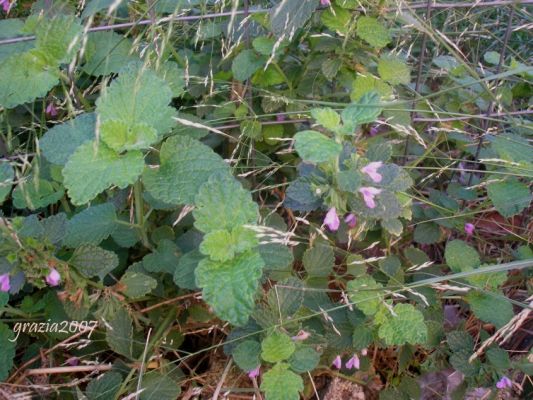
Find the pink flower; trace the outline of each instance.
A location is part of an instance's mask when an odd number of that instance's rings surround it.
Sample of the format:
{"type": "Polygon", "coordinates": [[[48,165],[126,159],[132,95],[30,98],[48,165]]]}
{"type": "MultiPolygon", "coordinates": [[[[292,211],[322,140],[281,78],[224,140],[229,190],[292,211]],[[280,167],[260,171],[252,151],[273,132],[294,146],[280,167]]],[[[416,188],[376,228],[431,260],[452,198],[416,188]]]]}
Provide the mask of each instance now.
{"type": "Polygon", "coordinates": [[[374,126],[372,126],[369,131],[369,135],[372,137],[376,136],[378,133],[378,128],[374,126]]]}
{"type": "Polygon", "coordinates": [[[0,5],[1,3],[4,12],[9,13],[10,10],[14,4],[14,0],[12,4],[10,1],[11,0],[0,0],[0,5]]]}
{"type": "Polygon", "coordinates": [[[344,219],[345,222],[351,229],[355,227],[357,222],[357,219],[355,215],[356,214],[350,213],[344,219]]]}
{"type": "Polygon", "coordinates": [[[361,351],[361,353],[364,357],[365,356],[369,353],[368,352],[367,348],[363,348],[361,351]]]}
{"type": "Polygon", "coordinates": [[[79,358],[77,357],[70,357],[64,362],[67,364],[71,366],[77,366],[79,363],[79,358]]]}
{"type": "Polygon", "coordinates": [[[360,361],[356,353],[346,362],[346,365],[345,365],[347,369],[353,369],[351,368],[358,369],[360,368],[360,361]]]}
{"type": "Polygon", "coordinates": [[[61,277],[59,273],[55,268],[51,268],[49,273],[46,277],[45,279],[47,283],[51,286],[55,286],[59,285],[60,281],[61,281],[61,277]]]}
{"type": "Polygon", "coordinates": [[[277,116],[276,114],[276,119],[278,122],[282,122],[286,120],[286,115],[284,114],[278,114],[277,116]]]}
{"type": "Polygon", "coordinates": [[[4,292],[8,292],[10,289],[10,277],[8,273],[0,275],[0,291],[4,292]]]}
{"type": "Polygon", "coordinates": [[[259,376],[260,372],[260,366],[259,366],[254,369],[248,372],[248,377],[251,379],[257,378],[259,376]]]}
{"type": "Polygon", "coordinates": [[[364,201],[367,207],[372,209],[376,207],[376,202],[375,204],[374,197],[379,194],[380,194],[382,190],[372,187],[362,187],[358,190],[363,196],[364,201]]]}
{"type": "Polygon", "coordinates": [[[323,6],[330,6],[331,4],[330,0],[320,0],[320,4],[323,6]]]}
{"type": "Polygon", "coordinates": [[[309,338],[311,335],[310,333],[303,330],[300,330],[297,335],[292,337],[291,339],[294,341],[303,341],[309,338]]]}
{"type": "Polygon", "coordinates": [[[340,223],[340,221],[336,211],[335,207],[332,207],[327,213],[324,219],[324,224],[332,231],[337,231],[339,227],[340,223]]]}
{"type": "Polygon", "coordinates": [[[361,169],[362,172],[367,174],[372,180],[373,182],[377,183],[381,182],[383,176],[376,171],[384,164],[380,161],[377,162],[371,162],[367,165],[361,169]]]}
{"type": "Polygon", "coordinates": [[[54,102],[50,102],[47,106],[45,110],[45,113],[49,116],[54,117],[58,115],[57,109],[55,107],[53,103],[54,102]]]}
{"type": "Polygon", "coordinates": [[[336,369],[341,369],[342,365],[342,361],[340,355],[337,355],[332,364],[336,369]]]}
{"type": "Polygon", "coordinates": [[[467,235],[468,236],[472,236],[475,229],[475,226],[471,223],[465,223],[464,228],[464,230],[467,235]]]}
{"type": "Polygon", "coordinates": [[[496,383],[496,387],[499,389],[512,388],[513,384],[511,380],[508,377],[504,376],[496,383]]]}

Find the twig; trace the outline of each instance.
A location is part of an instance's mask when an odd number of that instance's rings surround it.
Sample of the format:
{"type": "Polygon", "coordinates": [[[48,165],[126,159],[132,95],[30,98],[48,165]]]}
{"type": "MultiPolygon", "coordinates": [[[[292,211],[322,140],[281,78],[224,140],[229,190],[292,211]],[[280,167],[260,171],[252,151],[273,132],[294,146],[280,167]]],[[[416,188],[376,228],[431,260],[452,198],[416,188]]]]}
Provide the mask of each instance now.
{"type": "Polygon", "coordinates": [[[140,310],[141,313],[145,313],[153,310],[162,306],[174,303],[178,301],[194,297],[200,294],[200,292],[193,292],[195,293],[191,293],[173,298],[151,306],[145,308],[140,310]]]}
{"type": "Polygon", "coordinates": [[[230,370],[232,363],[232,359],[229,359],[229,360],[223,372],[220,380],[218,383],[214,393],[213,392],[212,400],[217,400],[225,380],[230,370]]]}
{"type": "Polygon", "coordinates": [[[74,373],[82,372],[107,371],[111,370],[114,366],[111,364],[104,364],[100,365],[94,365],[72,366],[41,368],[31,369],[27,370],[26,375],[44,375],[74,373]]]}

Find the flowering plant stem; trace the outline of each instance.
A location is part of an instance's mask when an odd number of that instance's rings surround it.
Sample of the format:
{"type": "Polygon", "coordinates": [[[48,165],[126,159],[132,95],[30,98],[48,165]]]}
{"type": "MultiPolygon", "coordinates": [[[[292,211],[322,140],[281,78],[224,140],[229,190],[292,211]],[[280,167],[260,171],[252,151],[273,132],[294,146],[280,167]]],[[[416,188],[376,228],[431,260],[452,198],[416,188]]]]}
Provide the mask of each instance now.
{"type": "Polygon", "coordinates": [[[141,236],[141,240],[144,246],[151,249],[151,246],[146,232],[144,220],[144,203],[142,195],[142,185],[139,179],[134,185],[134,197],[135,207],[136,221],[140,231],[141,236]]]}

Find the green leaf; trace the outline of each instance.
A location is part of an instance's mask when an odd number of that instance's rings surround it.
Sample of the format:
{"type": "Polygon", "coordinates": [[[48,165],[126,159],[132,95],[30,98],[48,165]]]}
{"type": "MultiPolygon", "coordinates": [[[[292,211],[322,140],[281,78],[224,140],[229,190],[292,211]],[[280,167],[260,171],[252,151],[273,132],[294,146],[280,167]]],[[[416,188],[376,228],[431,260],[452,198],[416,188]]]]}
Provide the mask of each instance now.
{"type": "Polygon", "coordinates": [[[193,213],[195,220],[194,224],[197,229],[205,233],[217,230],[228,230],[248,224],[255,224],[259,216],[257,204],[253,201],[250,192],[244,189],[238,181],[228,174],[217,174],[210,177],[200,188],[194,202],[196,207],[193,213]]]}
{"type": "Polygon", "coordinates": [[[69,264],[75,267],[79,272],[88,277],[98,276],[102,280],[111,271],[118,266],[118,257],[114,252],[105,250],[100,247],[92,245],[82,245],[75,250],[69,261],[69,264]]]}
{"type": "Polygon", "coordinates": [[[486,351],[486,355],[490,363],[497,369],[501,371],[507,370],[511,367],[511,363],[508,352],[506,350],[496,347],[492,347],[494,348],[490,348],[486,351]]]}
{"type": "Polygon", "coordinates": [[[120,373],[111,371],[97,377],[89,382],[86,389],[85,394],[88,400],[101,400],[104,398],[114,398],[119,389],[122,382],[122,377],[120,373]]]}
{"type": "Polygon", "coordinates": [[[295,0],[283,0],[270,10],[270,18],[271,28],[274,34],[279,37],[284,36],[290,40],[293,36],[296,30],[304,26],[305,24],[312,16],[319,4],[319,0],[309,0],[305,1],[295,0]]]}
{"type": "Polygon", "coordinates": [[[381,78],[392,85],[402,84],[406,85],[410,83],[410,69],[406,63],[399,58],[390,56],[385,56],[380,58],[378,65],[378,71],[381,78]]]}
{"type": "Polygon", "coordinates": [[[197,289],[195,278],[195,270],[200,262],[200,261],[204,259],[203,255],[197,250],[193,250],[185,254],[180,258],[177,266],[174,272],[174,281],[177,286],[181,288],[193,290],[197,289]]]}
{"type": "Polygon", "coordinates": [[[249,49],[241,51],[233,60],[232,67],[233,77],[240,81],[245,81],[251,77],[254,73],[266,63],[264,58],[256,53],[255,51],[249,49]]]}
{"type": "Polygon", "coordinates": [[[303,380],[300,376],[289,370],[289,365],[285,363],[278,363],[263,375],[262,381],[260,389],[265,392],[266,400],[299,400],[300,396],[299,392],[303,392],[304,388],[303,380]]]}
{"type": "Polygon", "coordinates": [[[100,119],[100,132],[102,140],[111,148],[119,152],[126,150],[146,149],[174,126],[173,117],[176,111],[168,105],[172,99],[172,92],[166,82],[153,71],[148,69],[139,63],[131,63],[121,71],[118,78],[113,81],[109,87],[104,89],[96,102],[96,109],[100,119]]]}
{"type": "Polygon", "coordinates": [[[345,126],[342,132],[350,135],[355,133],[354,130],[359,125],[374,122],[382,111],[382,107],[379,106],[380,100],[380,95],[376,92],[372,91],[364,94],[357,103],[352,103],[342,111],[341,116],[345,126]]]}
{"type": "Polygon", "coordinates": [[[6,161],[2,161],[0,164],[0,204],[4,201],[11,191],[12,186],[14,182],[15,175],[14,170],[10,163],[6,161]]]}
{"type": "Polygon", "coordinates": [[[203,289],[202,294],[203,298],[214,310],[219,317],[235,325],[242,326],[246,324],[255,306],[255,296],[264,263],[259,254],[251,252],[247,252],[225,263],[215,262],[206,258],[201,261],[195,271],[197,286],[203,289]]]}
{"type": "Polygon", "coordinates": [[[118,73],[126,64],[139,59],[135,55],[129,54],[132,50],[133,43],[130,39],[112,31],[107,31],[103,32],[93,32],[89,33],[87,43],[84,54],[85,58],[85,63],[81,69],[89,75],[98,76],[108,75],[112,73],[118,73]]]}
{"type": "Polygon", "coordinates": [[[48,65],[45,58],[45,54],[38,50],[33,49],[25,53],[16,54],[8,58],[7,60],[0,63],[0,76],[5,77],[9,77],[9,79],[0,79],[0,107],[11,108],[43,96],[59,82],[59,71],[57,67],[48,65]]]}
{"type": "Polygon", "coordinates": [[[510,179],[506,181],[494,183],[488,185],[487,190],[488,195],[494,206],[499,213],[505,217],[508,218],[521,212],[530,204],[532,197],[531,193],[527,185],[520,182],[514,179],[510,179]]]}
{"type": "Polygon", "coordinates": [[[484,53],[483,57],[486,62],[493,65],[498,65],[500,58],[500,54],[497,52],[493,51],[489,51],[484,53]]]}
{"type": "Polygon", "coordinates": [[[146,255],[143,259],[143,264],[147,271],[154,272],[165,272],[173,274],[178,265],[179,259],[179,250],[176,244],[172,240],[164,239],[159,242],[157,250],[152,253],[146,255]]]}
{"type": "Polygon", "coordinates": [[[13,366],[13,360],[15,356],[16,352],[16,341],[14,340],[15,336],[10,328],[4,323],[0,322],[0,381],[4,381],[8,378],[10,370],[13,366]]]}
{"type": "Polygon", "coordinates": [[[331,161],[338,157],[342,149],[342,145],[338,143],[317,131],[307,130],[299,132],[294,136],[295,142],[295,149],[303,160],[316,163],[331,161]]]}
{"type": "Polygon", "coordinates": [[[320,360],[320,355],[317,351],[310,347],[302,347],[295,350],[295,351],[291,356],[288,362],[289,362],[291,369],[297,373],[302,373],[314,370],[317,367],[320,360]]]}
{"type": "Polygon", "coordinates": [[[476,250],[471,247],[461,240],[454,240],[447,243],[445,250],[445,258],[446,262],[452,271],[456,273],[458,272],[467,271],[478,267],[481,263],[480,258],[476,250]]]}
{"type": "MultiPolygon", "coordinates": [[[[24,26],[24,22],[21,19],[15,18],[6,19],[0,20],[0,39],[11,39],[26,35],[23,30],[24,26]]],[[[0,64],[6,60],[11,55],[22,53],[32,48],[34,44],[30,41],[22,41],[22,42],[0,45],[0,64]]]]}
{"type": "Polygon", "coordinates": [[[95,138],[95,134],[96,118],[94,113],[86,113],[80,115],[75,118],[61,124],[55,126],[46,132],[44,136],[39,141],[40,148],[47,160],[54,164],[65,165],[70,157],[80,145],[95,138]]]}
{"type": "Polygon", "coordinates": [[[476,317],[483,321],[494,324],[498,329],[505,325],[514,315],[513,308],[511,302],[504,297],[486,294],[472,291],[464,298],[469,304],[476,317]]]}
{"type": "Polygon", "coordinates": [[[157,169],[146,169],[143,175],[143,181],[146,188],[154,198],[169,204],[193,204],[195,195],[203,184],[216,172],[221,171],[228,174],[228,167],[221,157],[215,153],[211,148],[194,139],[188,137],[174,136],[165,141],[161,148],[160,155],[161,166],[157,169]]]}
{"type": "Polygon", "coordinates": [[[163,63],[156,72],[159,77],[165,80],[165,81],[170,88],[172,93],[172,97],[179,97],[186,93],[185,86],[186,86],[185,77],[185,71],[179,67],[177,63],[170,61],[166,61],[168,62],[163,63]]]}
{"type": "Polygon", "coordinates": [[[476,377],[479,373],[480,363],[477,358],[473,363],[469,363],[469,359],[472,354],[471,351],[462,350],[453,353],[450,357],[449,361],[453,368],[457,370],[463,374],[467,377],[476,377]]]}
{"type": "Polygon", "coordinates": [[[397,256],[393,255],[391,255],[379,261],[379,265],[381,270],[387,274],[389,276],[394,277],[396,274],[401,268],[401,261],[397,256]]]}
{"type": "Polygon", "coordinates": [[[68,15],[59,15],[51,19],[46,19],[46,17],[33,15],[27,20],[26,26],[30,24],[35,26],[34,32],[36,37],[36,48],[44,53],[51,63],[57,64],[66,63],[70,61],[81,45],[83,29],[78,19],[68,15]]]}
{"type": "Polygon", "coordinates": [[[330,108],[315,108],[310,111],[312,116],[320,125],[332,131],[336,130],[340,124],[340,117],[338,113],[334,110],[330,108]]]}
{"type": "Polygon", "coordinates": [[[261,362],[259,357],[261,353],[261,346],[257,341],[253,340],[245,340],[237,345],[235,349],[233,350],[232,355],[235,362],[243,371],[248,372],[253,370],[259,366],[261,362]]]}
{"type": "Polygon", "coordinates": [[[347,286],[349,298],[353,302],[355,306],[368,316],[374,315],[378,310],[382,302],[382,295],[378,289],[382,289],[382,285],[378,283],[370,276],[363,276],[348,282],[347,286]]]}
{"type": "Polygon", "coordinates": [[[350,96],[353,101],[357,101],[361,99],[364,94],[374,91],[379,93],[381,97],[390,97],[393,93],[392,87],[380,79],[367,72],[363,75],[358,73],[352,85],[352,91],[350,96]]]}
{"type": "Polygon", "coordinates": [[[338,33],[343,36],[349,33],[350,29],[350,24],[352,17],[352,13],[345,9],[336,6],[332,6],[327,8],[321,15],[321,22],[329,29],[333,31],[338,33]]]}
{"type": "Polygon", "coordinates": [[[121,355],[131,358],[133,357],[133,329],[132,320],[129,314],[125,309],[121,307],[114,316],[110,321],[109,319],[106,334],[106,340],[111,350],[121,355]]]}
{"type": "Polygon", "coordinates": [[[278,316],[281,320],[290,318],[298,312],[303,303],[304,295],[304,285],[302,281],[294,277],[290,277],[281,281],[268,291],[267,302],[271,310],[275,310],[278,316]]]}
{"type": "Polygon", "coordinates": [[[131,271],[127,271],[122,277],[119,281],[120,289],[127,297],[132,298],[138,298],[143,296],[149,293],[156,288],[157,284],[157,280],[145,274],[140,273],[131,271]]]}
{"type": "Polygon", "coordinates": [[[374,339],[373,334],[371,329],[363,325],[359,325],[354,328],[352,337],[353,343],[352,343],[354,348],[359,351],[368,347],[372,343],[374,339]]]}
{"type": "Polygon", "coordinates": [[[392,219],[390,219],[382,220],[381,223],[383,227],[384,228],[391,234],[397,237],[400,237],[403,230],[403,226],[400,220],[396,218],[392,219]]]}
{"type": "Polygon", "coordinates": [[[29,175],[26,180],[19,183],[12,192],[12,198],[14,206],[19,209],[28,208],[34,210],[45,207],[58,201],[64,196],[64,190],[59,185],[43,179],[35,179],[35,176],[29,175]]]}
{"type": "Polygon", "coordinates": [[[168,376],[155,371],[144,374],[141,385],[140,400],[174,400],[180,397],[181,391],[181,386],[175,381],[168,376]]]}
{"type": "Polygon", "coordinates": [[[257,249],[265,263],[265,271],[270,278],[274,280],[278,280],[282,279],[291,273],[294,256],[291,248],[279,243],[268,243],[266,244],[261,244],[257,249]]]}
{"type": "Polygon", "coordinates": [[[432,222],[425,222],[416,225],[414,233],[414,242],[422,244],[431,244],[436,243],[440,240],[441,234],[440,226],[432,222]]]}
{"type": "Polygon", "coordinates": [[[302,178],[300,177],[290,183],[289,187],[287,188],[284,206],[295,211],[308,212],[319,208],[322,204],[322,200],[317,196],[307,178],[302,178]]]}
{"type": "Polygon", "coordinates": [[[281,332],[275,331],[264,339],[261,344],[261,350],[262,348],[261,357],[262,359],[268,362],[275,363],[281,361],[287,360],[294,352],[296,347],[294,341],[287,335],[281,332]]]}
{"type": "Polygon", "coordinates": [[[89,207],[78,213],[67,222],[67,233],[63,244],[69,247],[77,247],[83,244],[88,244],[97,245],[111,235],[115,231],[117,218],[115,207],[111,202],[89,207]]]}
{"type": "Polygon", "coordinates": [[[424,322],[424,315],[411,304],[396,304],[393,309],[396,316],[392,315],[383,322],[378,331],[379,336],[389,345],[402,345],[407,343],[414,344],[423,344],[427,341],[428,333],[427,327],[424,322]]]}
{"type": "Polygon", "coordinates": [[[306,250],[303,256],[303,262],[305,269],[309,276],[314,277],[327,277],[332,273],[335,260],[334,253],[332,247],[319,241],[315,246],[306,250]]]}
{"type": "Polygon", "coordinates": [[[391,37],[389,31],[379,22],[375,18],[371,17],[361,16],[357,21],[357,28],[356,32],[358,36],[369,44],[373,47],[377,49],[381,49],[391,42],[391,37]]]}
{"type": "Polygon", "coordinates": [[[233,258],[237,254],[254,248],[258,243],[254,232],[244,227],[235,227],[231,232],[224,230],[219,230],[211,231],[205,235],[200,247],[200,252],[208,256],[213,260],[218,261],[227,261],[233,258]]]}
{"type": "Polygon", "coordinates": [[[247,120],[240,123],[240,129],[242,133],[245,137],[261,141],[262,139],[262,127],[260,122],[256,120],[247,120]]]}
{"type": "Polygon", "coordinates": [[[134,183],[144,168],[144,162],[142,154],[138,151],[133,151],[120,155],[103,144],[95,146],[94,142],[86,142],[77,148],[73,155],[70,157],[63,170],[64,183],[73,204],[78,205],[84,204],[95,198],[98,194],[113,185],[122,188],[134,183]]]}

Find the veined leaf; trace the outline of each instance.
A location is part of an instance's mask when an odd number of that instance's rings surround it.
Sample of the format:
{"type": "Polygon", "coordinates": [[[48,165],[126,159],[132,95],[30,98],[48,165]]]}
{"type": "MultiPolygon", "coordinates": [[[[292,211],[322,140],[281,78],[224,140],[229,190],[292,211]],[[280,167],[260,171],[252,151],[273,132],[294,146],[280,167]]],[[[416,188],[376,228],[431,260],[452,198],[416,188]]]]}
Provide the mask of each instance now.
{"type": "Polygon", "coordinates": [[[294,341],[287,335],[283,333],[275,331],[264,339],[261,344],[262,351],[261,355],[262,359],[268,362],[275,363],[281,361],[287,360],[294,352],[296,347],[294,341]]]}
{"type": "Polygon", "coordinates": [[[378,333],[381,338],[383,338],[388,345],[402,345],[407,343],[414,344],[424,344],[427,340],[428,334],[427,327],[424,322],[423,314],[412,305],[402,303],[394,306],[393,310],[396,315],[390,315],[380,327],[378,333]]]}
{"type": "Polygon", "coordinates": [[[342,145],[338,143],[317,131],[309,130],[299,132],[294,136],[295,142],[295,149],[303,160],[315,163],[327,162],[333,160],[339,155],[342,150],[342,145]]]}
{"type": "Polygon", "coordinates": [[[300,394],[298,394],[304,390],[303,380],[300,376],[289,370],[289,365],[285,363],[278,363],[271,369],[264,374],[260,389],[266,393],[266,400],[296,400],[300,399],[300,394]]]}
{"type": "Polygon", "coordinates": [[[277,37],[284,36],[289,39],[291,39],[296,31],[298,29],[304,26],[318,6],[320,1],[316,0],[309,0],[305,1],[297,0],[283,0],[272,8],[270,13],[271,29],[277,37]]]}
{"type": "Polygon", "coordinates": [[[388,30],[382,24],[372,17],[363,16],[357,19],[357,35],[373,47],[377,49],[380,49],[386,46],[391,40],[390,34],[388,30]]]}
{"type": "Polygon", "coordinates": [[[119,262],[116,254],[111,251],[105,250],[100,247],[92,245],[83,245],[76,249],[69,261],[69,263],[76,268],[79,272],[88,277],[98,276],[102,280],[110,272],[117,267],[119,262]]]}
{"type": "Polygon", "coordinates": [[[83,244],[88,244],[97,245],[111,235],[114,231],[116,227],[116,211],[114,205],[110,203],[103,204],[90,207],[80,212],[70,219],[67,224],[67,233],[63,244],[69,247],[77,247],[83,244]]]}

